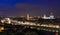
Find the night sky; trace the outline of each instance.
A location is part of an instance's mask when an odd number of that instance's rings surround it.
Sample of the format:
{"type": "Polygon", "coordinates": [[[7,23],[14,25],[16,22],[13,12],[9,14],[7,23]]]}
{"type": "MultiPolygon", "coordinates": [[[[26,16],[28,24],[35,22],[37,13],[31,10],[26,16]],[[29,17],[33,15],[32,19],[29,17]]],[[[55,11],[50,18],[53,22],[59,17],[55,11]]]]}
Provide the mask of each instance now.
{"type": "Polygon", "coordinates": [[[26,15],[28,13],[33,16],[36,16],[34,15],[38,16],[45,15],[43,14],[49,15],[51,11],[52,12],[54,12],[52,13],[56,16],[60,16],[60,1],[58,0],[0,0],[0,15],[3,16],[17,16],[26,15]]]}

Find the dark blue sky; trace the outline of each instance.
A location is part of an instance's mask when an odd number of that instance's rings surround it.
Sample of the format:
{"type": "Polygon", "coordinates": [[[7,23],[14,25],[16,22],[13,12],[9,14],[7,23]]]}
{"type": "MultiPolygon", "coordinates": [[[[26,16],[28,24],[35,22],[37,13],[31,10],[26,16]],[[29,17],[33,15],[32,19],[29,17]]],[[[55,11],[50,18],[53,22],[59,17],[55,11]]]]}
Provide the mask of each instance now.
{"type": "Polygon", "coordinates": [[[28,13],[31,15],[39,15],[37,16],[45,14],[49,15],[50,12],[53,12],[55,14],[53,15],[60,16],[60,1],[58,0],[0,0],[0,15],[9,16],[15,16],[26,15],[28,13]]]}

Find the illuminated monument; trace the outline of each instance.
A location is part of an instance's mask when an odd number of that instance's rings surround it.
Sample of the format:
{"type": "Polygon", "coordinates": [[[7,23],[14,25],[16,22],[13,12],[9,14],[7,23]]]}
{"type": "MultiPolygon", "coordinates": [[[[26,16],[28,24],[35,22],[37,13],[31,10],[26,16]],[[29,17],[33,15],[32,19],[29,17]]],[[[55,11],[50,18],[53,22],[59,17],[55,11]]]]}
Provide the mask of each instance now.
{"type": "Polygon", "coordinates": [[[27,14],[27,20],[29,20],[29,14],[27,14]]]}
{"type": "Polygon", "coordinates": [[[46,19],[55,19],[54,15],[53,14],[52,12],[48,18],[44,13],[44,16],[41,18],[46,19]]]}

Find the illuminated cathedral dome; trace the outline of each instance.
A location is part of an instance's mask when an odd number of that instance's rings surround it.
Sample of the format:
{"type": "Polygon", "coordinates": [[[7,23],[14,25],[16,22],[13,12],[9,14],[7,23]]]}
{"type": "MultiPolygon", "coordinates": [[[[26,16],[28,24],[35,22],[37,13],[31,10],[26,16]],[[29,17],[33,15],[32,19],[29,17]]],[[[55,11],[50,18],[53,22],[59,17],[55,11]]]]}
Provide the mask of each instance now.
{"type": "Polygon", "coordinates": [[[44,16],[41,18],[46,19],[55,19],[54,14],[53,16],[52,12],[48,18],[44,13],[44,16]]]}
{"type": "Polygon", "coordinates": [[[51,19],[55,19],[54,15],[52,14],[54,13],[50,13],[50,17],[51,19]]]}

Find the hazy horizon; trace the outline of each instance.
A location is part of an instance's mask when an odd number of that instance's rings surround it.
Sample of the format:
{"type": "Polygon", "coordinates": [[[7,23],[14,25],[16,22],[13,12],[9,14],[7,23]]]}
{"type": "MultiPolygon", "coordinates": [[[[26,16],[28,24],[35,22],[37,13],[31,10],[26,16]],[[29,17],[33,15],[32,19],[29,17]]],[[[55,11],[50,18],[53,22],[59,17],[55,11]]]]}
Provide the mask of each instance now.
{"type": "Polygon", "coordinates": [[[33,16],[36,16],[34,15],[38,16],[45,15],[43,14],[49,15],[51,11],[55,16],[60,16],[60,1],[58,0],[0,0],[0,15],[9,16],[17,16],[26,15],[28,13],[33,16]]]}

